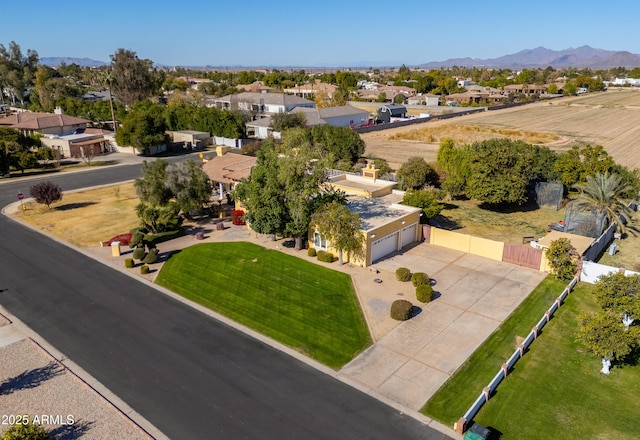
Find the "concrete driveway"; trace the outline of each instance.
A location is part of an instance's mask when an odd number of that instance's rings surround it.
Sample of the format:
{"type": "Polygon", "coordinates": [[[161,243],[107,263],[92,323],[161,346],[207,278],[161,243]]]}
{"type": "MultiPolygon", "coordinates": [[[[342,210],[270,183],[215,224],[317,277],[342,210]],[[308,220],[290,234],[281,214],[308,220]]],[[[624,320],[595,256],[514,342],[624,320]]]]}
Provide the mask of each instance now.
{"type": "MultiPolygon", "coordinates": [[[[475,350],[512,312],[547,274],[539,271],[423,243],[403,253],[378,262],[374,266],[380,273],[389,276],[399,267],[407,267],[413,272],[426,272],[435,282],[434,289],[437,293],[437,299],[423,306],[418,315],[396,327],[341,370],[339,374],[345,382],[355,381],[372,392],[383,396],[414,410],[419,410],[423,405],[475,350]]],[[[419,305],[414,296],[405,298],[419,305]]]]}

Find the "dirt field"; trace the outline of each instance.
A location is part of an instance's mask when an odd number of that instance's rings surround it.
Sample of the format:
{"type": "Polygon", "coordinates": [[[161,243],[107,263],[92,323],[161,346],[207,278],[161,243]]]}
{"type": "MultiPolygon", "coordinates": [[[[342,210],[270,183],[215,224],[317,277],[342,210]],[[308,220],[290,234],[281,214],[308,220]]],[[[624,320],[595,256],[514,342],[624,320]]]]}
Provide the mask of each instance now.
{"type": "Polygon", "coordinates": [[[411,156],[422,156],[428,161],[435,161],[440,140],[445,137],[451,137],[459,143],[470,143],[496,137],[509,137],[543,145],[559,151],[565,150],[576,144],[588,144],[601,145],[619,163],[631,168],[640,168],[640,155],[636,150],[640,133],[640,92],[629,89],[615,89],[604,92],[598,92],[576,97],[562,98],[508,109],[479,113],[443,121],[432,121],[411,126],[362,134],[366,146],[365,155],[386,159],[395,170],[411,156]]]}

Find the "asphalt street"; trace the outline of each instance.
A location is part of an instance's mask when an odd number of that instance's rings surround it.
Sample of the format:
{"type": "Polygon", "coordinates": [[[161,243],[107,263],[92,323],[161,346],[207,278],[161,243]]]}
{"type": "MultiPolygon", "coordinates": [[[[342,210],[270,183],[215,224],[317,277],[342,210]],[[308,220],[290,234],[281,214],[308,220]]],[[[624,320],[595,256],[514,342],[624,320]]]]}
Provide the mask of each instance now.
{"type": "MultiPolygon", "coordinates": [[[[250,337],[72,249],[31,230],[8,218],[0,215],[0,303],[172,439],[444,439],[449,437],[363,393],[317,370],[250,337]]],[[[16,200],[19,190],[28,196],[29,186],[41,180],[53,180],[66,190],[129,180],[139,176],[140,165],[131,165],[49,177],[30,181],[10,180],[0,183],[0,207],[16,200]]]]}

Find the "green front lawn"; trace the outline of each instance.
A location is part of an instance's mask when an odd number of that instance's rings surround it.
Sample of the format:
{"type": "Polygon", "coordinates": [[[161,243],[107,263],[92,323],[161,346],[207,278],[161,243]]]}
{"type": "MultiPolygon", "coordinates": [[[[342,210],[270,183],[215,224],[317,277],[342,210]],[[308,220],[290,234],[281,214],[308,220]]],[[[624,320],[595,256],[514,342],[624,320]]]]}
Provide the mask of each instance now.
{"type": "Polygon", "coordinates": [[[157,283],[185,297],[251,328],[335,369],[340,368],[371,343],[366,323],[358,302],[350,276],[285,254],[248,243],[235,242],[202,244],[186,248],[166,261],[157,278],[157,283]]]}
{"type": "MultiPolygon", "coordinates": [[[[576,317],[581,310],[598,310],[592,296],[590,285],[581,284],[569,297],[514,369],[498,387],[496,393],[474,418],[478,423],[492,427],[504,434],[503,439],[554,439],[637,438],[640,434],[640,426],[637,422],[637,416],[640,412],[640,367],[627,365],[622,368],[613,368],[609,377],[600,375],[601,361],[574,341],[578,326],[576,317]]],[[[474,353],[470,359],[423,408],[424,413],[450,426],[462,416],[516,347],[516,335],[524,337],[565,285],[548,277],[497,331],[474,353]]]]}

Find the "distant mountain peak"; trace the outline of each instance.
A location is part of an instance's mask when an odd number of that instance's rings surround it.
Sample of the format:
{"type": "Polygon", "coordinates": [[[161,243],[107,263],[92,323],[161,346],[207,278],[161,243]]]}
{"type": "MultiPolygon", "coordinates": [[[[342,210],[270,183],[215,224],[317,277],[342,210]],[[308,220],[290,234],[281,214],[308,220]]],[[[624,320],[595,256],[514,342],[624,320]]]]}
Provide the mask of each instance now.
{"type": "Polygon", "coordinates": [[[516,53],[496,58],[488,59],[457,58],[422,64],[418,67],[425,68],[436,68],[456,66],[467,67],[480,66],[502,68],[533,68],[550,66],[556,68],[576,67],[603,68],[623,67],[627,68],[640,67],[640,55],[634,54],[627,51],[612,51],[593,48],[587,45],[558,51],[539,46],[533,49],[526,49],[516,53]]]}
{"type": "Polygon", "coordinates": [[[106,65],[110,63],[108,63],[87,58],[61,57],[43,57],[39,60],[41,64],[46,65],[51,67],[55,67],[59,66],[63,63],[67,64],[65,65],[76,64],[82,67],[97,67],[106,65]]]}

